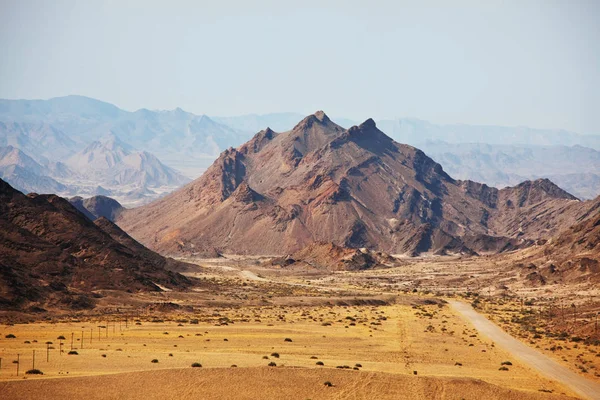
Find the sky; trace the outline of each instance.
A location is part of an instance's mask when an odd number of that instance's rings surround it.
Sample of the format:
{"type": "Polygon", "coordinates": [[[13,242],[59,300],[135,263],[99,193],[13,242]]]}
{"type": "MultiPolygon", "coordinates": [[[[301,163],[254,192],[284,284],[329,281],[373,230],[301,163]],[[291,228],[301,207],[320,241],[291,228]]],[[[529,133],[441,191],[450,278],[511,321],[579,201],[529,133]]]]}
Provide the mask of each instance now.
{"type": "Polygon", "coordinates": [[[44,99],[72,94],[84,95],[106,101],[128,110],[182,108],[193,113],[220,116],[291,111],[306,114],[322,109],[330,115],[352,119],[414,117],[437,123],[460,123],[566,129],[581,133],[600,134],[600,1],[515,0],[511,1],[309,1],[150,1],[62,1],[0,0],[0,98],[44,99]]]}

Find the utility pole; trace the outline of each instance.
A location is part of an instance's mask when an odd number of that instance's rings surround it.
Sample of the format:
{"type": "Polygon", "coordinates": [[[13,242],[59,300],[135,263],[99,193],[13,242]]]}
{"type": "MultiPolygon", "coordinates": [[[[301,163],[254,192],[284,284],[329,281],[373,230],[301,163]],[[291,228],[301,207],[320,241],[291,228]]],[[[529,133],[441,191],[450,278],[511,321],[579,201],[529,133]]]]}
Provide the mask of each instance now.
{"type": "Polygon", "coordinates": [[[72,331],[71,338],[71,343],[70,350],[73,350],[73,344],[74,334],[72,331]]]}
{"type": "Polygon", "coordinates": [[[84,347],[84,332],[82,329],[81,334],[81,349],[85,348],[84,347]]]}
{"type": "Polygon", "coordinates": [[[92,344],[93,340],[93,328],[90,328],[90,345],[92,344]]]}
{"type": "Polygon", "coordinates": [[[32,369],[35,369],[35,350],[33,350],[32,365],[32,369]]]}
{"type": "Polygon", "coordinates": [[[20,359],[20,354],[17,354],[17,376],[19,375],[19,371],[20,359]]]}
{"type": "Polygon", "coordinates": [[[45,343],[47,344],[47,362],[49,362],[49,350],[50,346],[49,342],[45,343]]]}

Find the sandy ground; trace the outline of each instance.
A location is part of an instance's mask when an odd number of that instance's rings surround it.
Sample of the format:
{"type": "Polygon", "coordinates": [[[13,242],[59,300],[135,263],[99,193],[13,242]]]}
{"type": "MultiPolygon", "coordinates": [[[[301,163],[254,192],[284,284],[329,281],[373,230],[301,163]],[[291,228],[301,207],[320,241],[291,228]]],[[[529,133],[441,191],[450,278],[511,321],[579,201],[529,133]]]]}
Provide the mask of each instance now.
{"type": "Polygon", "coordinates": [[[335,370],[323,370],[300,368],[283,368],[258,367],[252,368],[204,369],[177,369],[64,379],[40,380],[33,382],[0,382],[0,392],[4,398],[13,400],[30,399],[62,400],[67,399],[108,400],[117,399],[144,400],[185,399],[354,399],[416,399],[421,400],[444,399],[532,400],[537,399],[568,399],[564,396],[542,393],[516,391],[466,378],[437,378],[413,376],[400,376],[392,374],[335,370]],[[328,387],[323,384],[328,381],[334,386],[328,387]]]}

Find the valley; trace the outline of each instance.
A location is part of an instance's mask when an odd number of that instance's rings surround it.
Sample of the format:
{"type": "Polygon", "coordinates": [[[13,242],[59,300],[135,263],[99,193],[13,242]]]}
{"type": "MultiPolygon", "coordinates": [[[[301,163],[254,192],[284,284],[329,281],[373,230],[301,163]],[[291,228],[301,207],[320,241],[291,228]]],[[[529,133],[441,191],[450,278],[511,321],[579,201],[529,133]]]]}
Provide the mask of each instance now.
{"type": "Polygon", "coordinates": [[[225,256],[213,259],[186,259],[184,276],[200,280],[192,290],[129,294],[107,290],[97,291],[98,303],[95,310],[31,315],[1,312],[0,350],[3,361],[0,371],[0,388],[12,398],[32,398],[50,389],[55,399],[74,389],[90,398],[117,398],[126,381],[142,388],[153,379],[173,380],[173,385],[127,393],[133,398],[153,398],[197,392],[186,381],[202,382],[204,398],[225,398],[243,379],[253,382],[243,385],[249,399],[273,391],[278,382],[287,382],[277,394],[296,387],[301,395],[335,399],[351,391],[356,398],[386,397],[384,387],[390,385],[390,399],[399,384],[414,398],[512,398],[516,399],[597,398],[577,381],[550,375],[494,336],[464,314],[474,304],[477,315],[485,316],[537,353],[547,354],[554,362],[594,388],[600,386],[600,343],[593,329],[593,315],[600,310],[600,290],[594,284],[533,289],[524,284],[519,269],[498,269],[495,261],[476,258],[447,257],[397,258],[393,264],[375,270],[326,272],[308,268],[268,266],[272,257],[225,256]],[[580,313],[576,322],[559,328],[566,333],[554,336],[541,311],[557,302],[576,303],[580,313]],[[532,331],[504,315],[526,316],[539,314],[532,331]],[[33,363],[32,350],[36,350],[35,367],[45,375],[24,375],[33,363]],[[581,342],[575,338],[587,332],[592,340],[581,342]],[[20,355],[20,374],[17,378],[14,360],[20,355]],[[99,388],[118,385],[107,393],[99,388]],[[228,383],[210,383],[226,379],[228,383]],[[203,366],[193,368],[195,361],[203,366]]]}

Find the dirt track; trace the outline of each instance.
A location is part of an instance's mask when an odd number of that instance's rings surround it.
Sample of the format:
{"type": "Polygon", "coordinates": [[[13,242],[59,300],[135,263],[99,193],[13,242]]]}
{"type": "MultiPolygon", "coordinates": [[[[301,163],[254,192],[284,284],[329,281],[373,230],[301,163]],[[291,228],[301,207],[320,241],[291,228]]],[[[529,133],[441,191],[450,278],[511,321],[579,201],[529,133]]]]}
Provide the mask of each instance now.
{"type": "Polygon", "coordinates": [[[550,378],[562,383],[584,398],[595,399],[600,399],[600,385],[574,373],[567,368],[554,361],[540,352],[522,343],[505,332],[493,323],[477,312],[468,304],[458,301],[451,300],[450,303],[461,315],[467,319],[483,334],[487,336],[500,346],[531,366],[550,378]]]}

